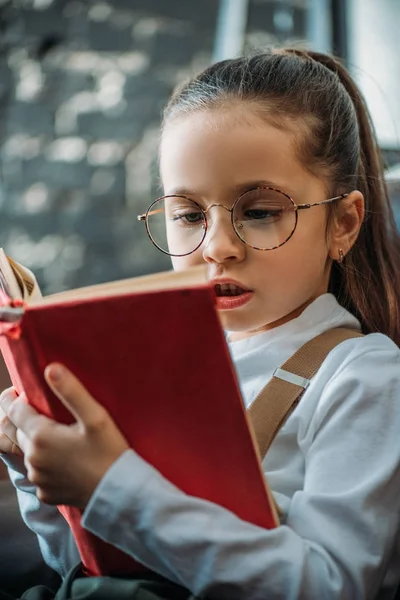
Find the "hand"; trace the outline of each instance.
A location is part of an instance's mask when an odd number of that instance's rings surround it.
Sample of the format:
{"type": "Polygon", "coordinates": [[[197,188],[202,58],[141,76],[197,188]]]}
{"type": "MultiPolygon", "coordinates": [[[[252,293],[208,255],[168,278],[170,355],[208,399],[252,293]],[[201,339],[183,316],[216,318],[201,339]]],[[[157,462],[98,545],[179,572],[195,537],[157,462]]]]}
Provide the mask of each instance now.
{"type": "Polygon", "coordinates": [[[17,429],[12,421],[7,416],[5,412],[1,409],[1,405],[3,401],[8,405],[11,406],[12,402],[16,400],[17,396],[14,388],[7,388],[0,394],[0,453],[12,454],[17,455],[22,455],[22,451],[18,445],[17,438],[17,429]]]}
{"type": "Polygon", "coordinates": [[[45,377],[50,387],[77,421],[71,425],[60,424],[36,412],[22,397],[12,400],[10,396],[3,397],[1,405],[8,418],[17,428],[17,441],[24,454],[29,479],[37,488],[37,497],[43,502],[50,504],[61,504],[74,506],[84,509],[98,484],[108,469],[129,446],[126,440],[104,408],[95,401],[74,375],[61,365],[53,364],[46,368],[45,377]]]}

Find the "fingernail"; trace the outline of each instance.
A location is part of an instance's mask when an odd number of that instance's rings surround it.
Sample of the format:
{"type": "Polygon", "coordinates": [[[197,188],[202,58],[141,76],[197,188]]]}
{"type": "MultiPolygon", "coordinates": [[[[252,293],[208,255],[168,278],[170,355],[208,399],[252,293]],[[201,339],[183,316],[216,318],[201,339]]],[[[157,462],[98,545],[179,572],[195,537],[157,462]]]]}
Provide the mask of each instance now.
{"type": "Polygon", "coordinates": [[[64,369],[61,365],[57,364],[53,364],[51,365],[50,365],[46,368],[47,374],[50,380],[54,383],[55,383],[59,382],[62,378],[64,374],[64,369]]]}

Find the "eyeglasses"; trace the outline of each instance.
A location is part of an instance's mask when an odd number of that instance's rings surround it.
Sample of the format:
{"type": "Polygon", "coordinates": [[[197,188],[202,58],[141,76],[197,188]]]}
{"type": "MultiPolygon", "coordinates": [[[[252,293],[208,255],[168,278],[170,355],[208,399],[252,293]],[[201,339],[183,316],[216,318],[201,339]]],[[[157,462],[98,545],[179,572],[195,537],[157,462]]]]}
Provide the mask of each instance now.
{"type": "Polygon", "coordinates": [[[196,251],[202,244],[206,236],[209,224],[207,215],[212,207],[220,207],[230,212],[233,229],[240,240],[249,247],[262,251],[273,250],[285,244],[294,234],[298,220],[298,211],[330,203],[348,197],[347,193],[320,202],[309,204],[298,204],[288,195],[280,190],[270,187],[257,187],[242,194],[230,208],[222,204],[212,204],[205,209],[187,195],[167,195],[159,198],[152,203],[144,214],[138,215],[138,220],[145,222],[147,233],[154,245],[165,254],[178,257],[186,256],[196,251]]]}

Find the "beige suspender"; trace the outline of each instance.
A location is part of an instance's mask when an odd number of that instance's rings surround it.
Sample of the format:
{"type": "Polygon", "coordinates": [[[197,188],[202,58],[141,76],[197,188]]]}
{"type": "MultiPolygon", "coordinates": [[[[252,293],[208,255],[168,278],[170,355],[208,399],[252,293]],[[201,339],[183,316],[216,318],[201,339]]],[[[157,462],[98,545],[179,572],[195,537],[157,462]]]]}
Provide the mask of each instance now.
{"type": "Polygon", "coordinates": [[[261,460],[263,459],[273,440],[280,428],[298,403],[302,394],[309,384],[312,377],[318,370],[330,351],[345,340],[363,336],[360,332],[343,328],[335,328],[320,334],[305,344],[290,358],[280,368],[276,369],[272,378],[266,386],[259,393],[247,411],[248,416],[253,429],[261,460]]]}

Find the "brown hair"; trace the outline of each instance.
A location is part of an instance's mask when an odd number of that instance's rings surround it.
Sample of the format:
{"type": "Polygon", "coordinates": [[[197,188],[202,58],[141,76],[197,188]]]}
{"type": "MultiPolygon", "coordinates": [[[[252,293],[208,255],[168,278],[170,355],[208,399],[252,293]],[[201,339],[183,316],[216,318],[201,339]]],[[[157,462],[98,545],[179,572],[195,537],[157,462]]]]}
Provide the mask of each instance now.
{"type": "Polygon", "coordinates": [[[364,332],[382,332],[389,336],[400,346],[400,242],[384,178],[381,158],[370,117],[363,98],[349,74],[336,58],[317,52],[288,48],[268,51],[254,56],[222,61],[211,66],[177,90],[167,105],[164,114],[164,123],[174,117],[200,110],[226,106],[227,102],[244,101],[252,103],[264,116],[279,126],[288,125],[288,120],[305,123],[307,133],[299,142],[299,149],[303,163],[311,170],[325,175],[331,183],[333,193],[349,192],[356,189],[364,195],[366,216],[360,230],[357,240],[341,265],[334,261],[330,281],[330,290],[342,305],[360,319],[364,332]]]}

